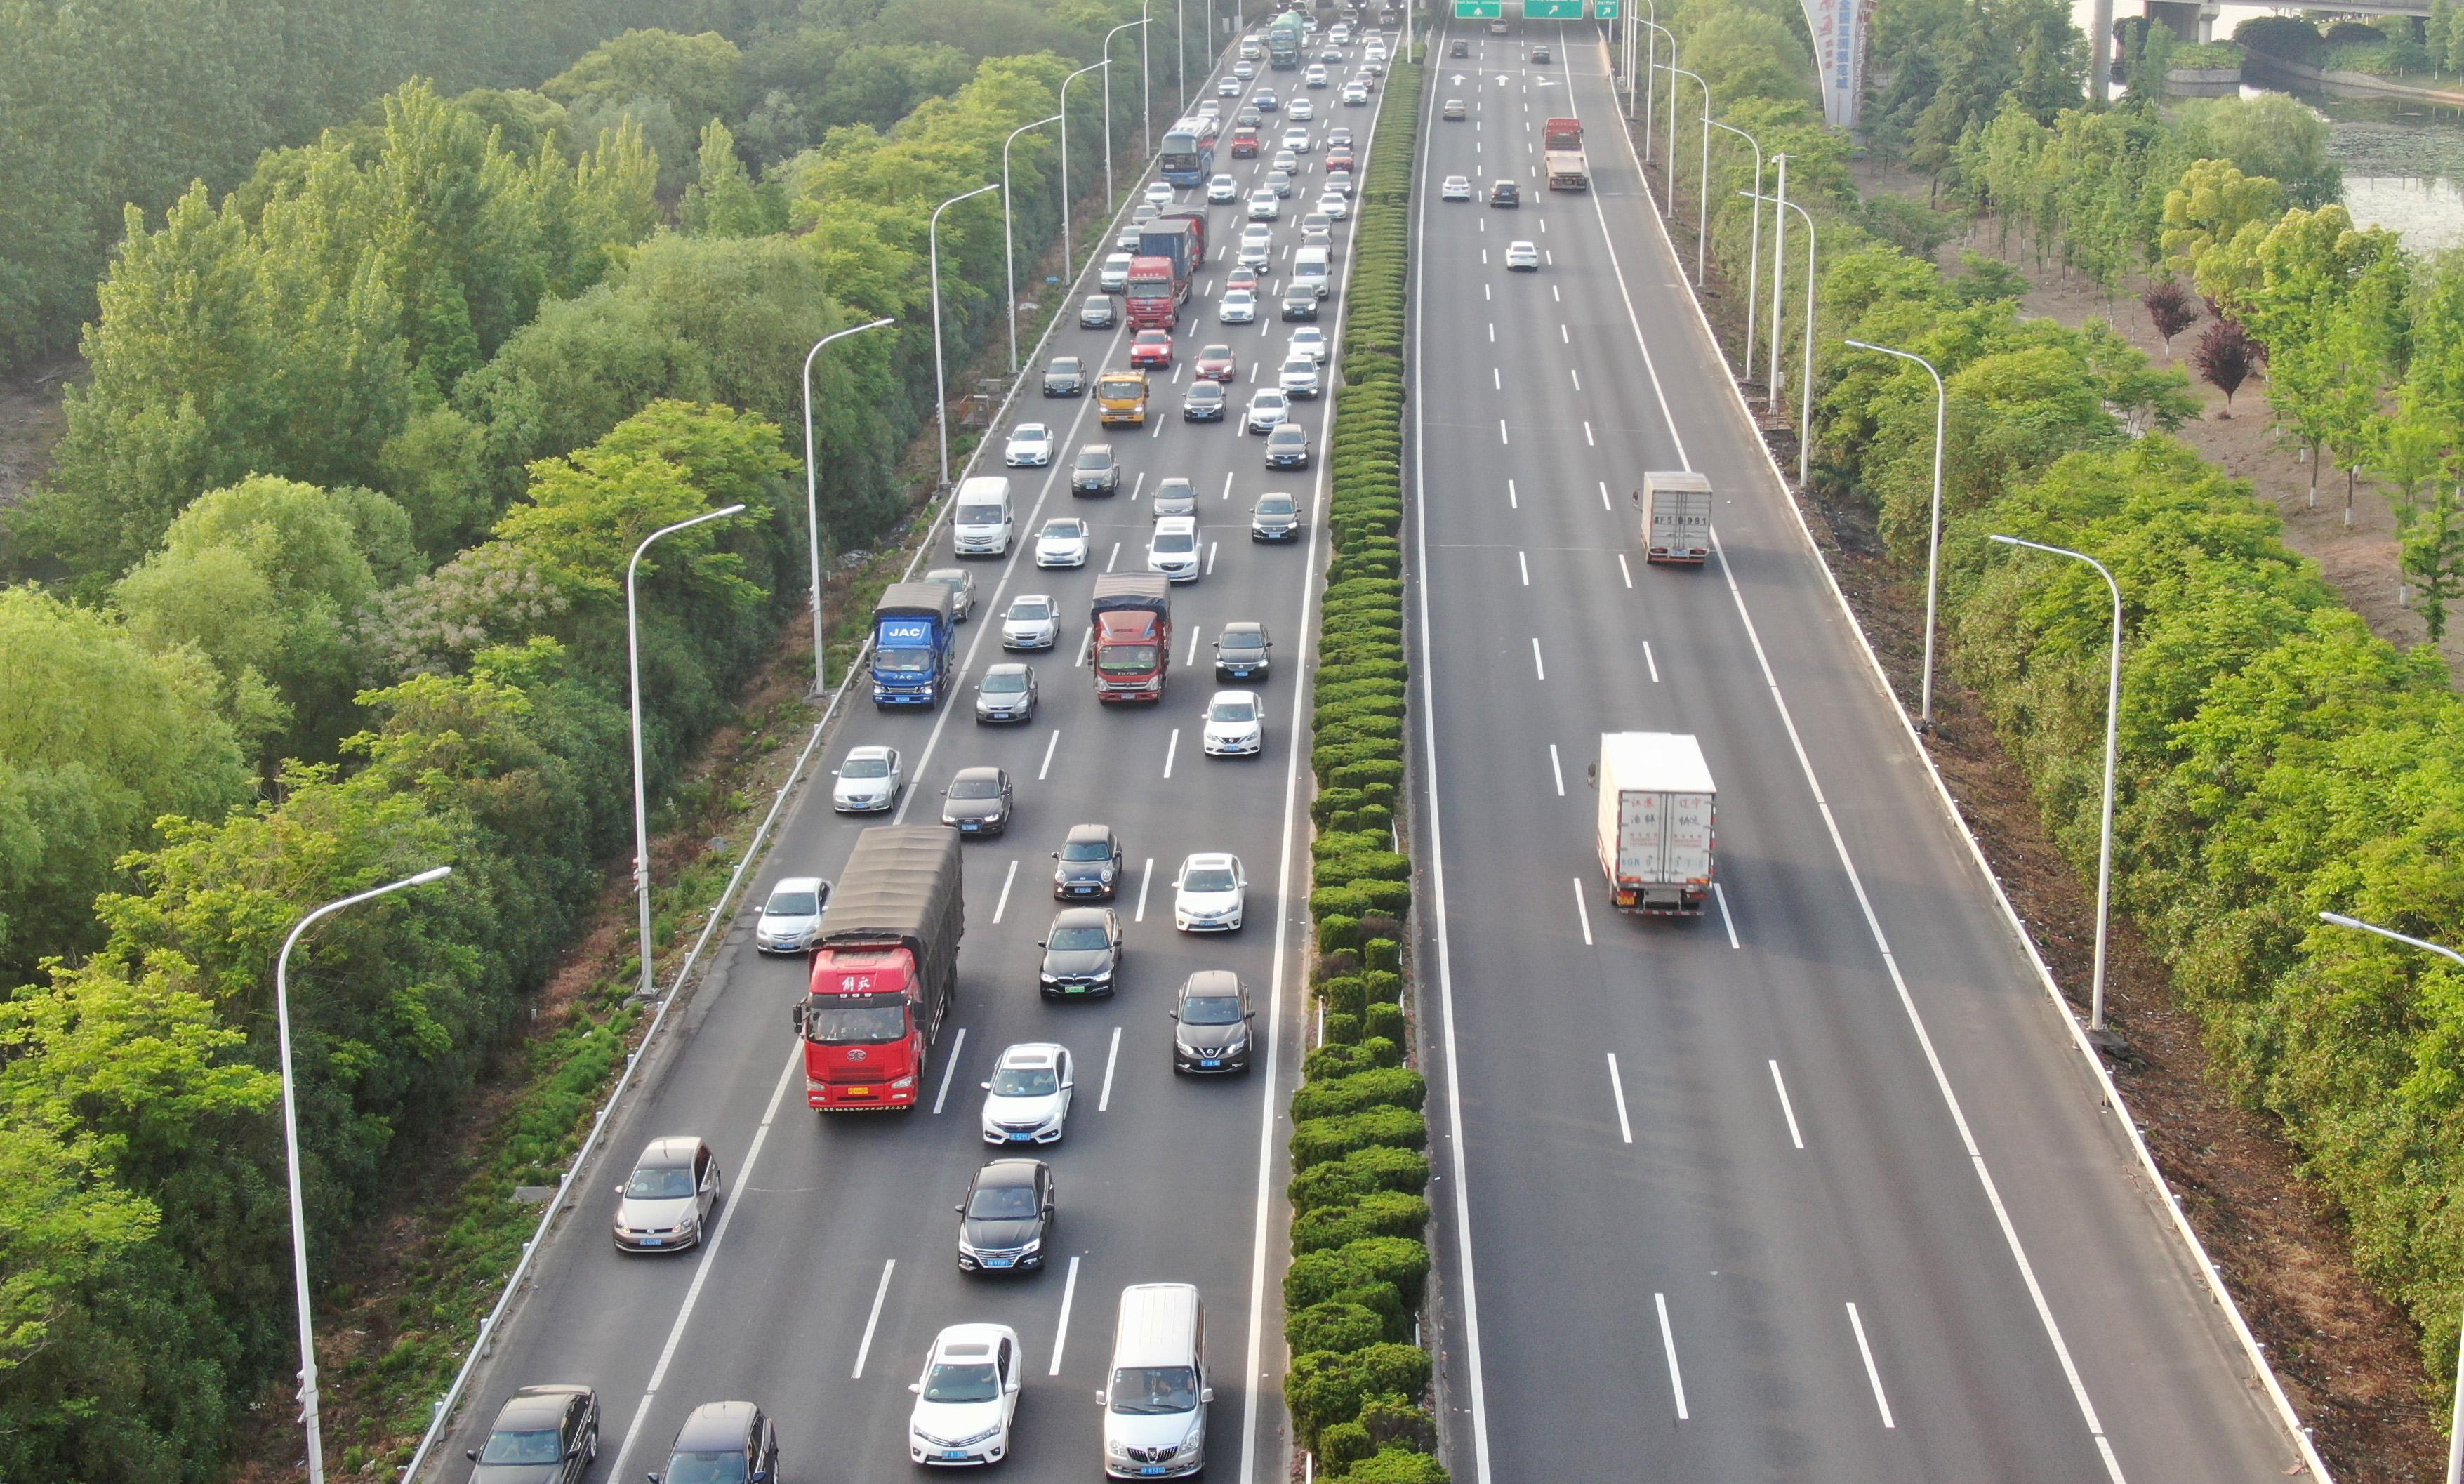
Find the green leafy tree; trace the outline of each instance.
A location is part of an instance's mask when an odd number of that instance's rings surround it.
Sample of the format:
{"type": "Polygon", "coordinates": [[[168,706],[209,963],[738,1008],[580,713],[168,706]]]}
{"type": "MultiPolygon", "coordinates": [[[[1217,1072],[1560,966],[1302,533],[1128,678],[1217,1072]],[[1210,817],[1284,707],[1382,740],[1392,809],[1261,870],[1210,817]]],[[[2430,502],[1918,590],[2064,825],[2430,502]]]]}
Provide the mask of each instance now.
{"type": "Polygon", "coordinates": [[[2168,266],[2199,276],[2205,259],[2221,244],[2233,240],[2243,228],[2274,221],[2283,210],[2282,187],[2271,178],[2248,176],[2229,160],[2208,159],[2193,164],[2166,197],[2159,246],[2168,266]]]}
{"type": "Polygon", "coordinates": [[[2448,605],[2464,591],[2464,503],[2460,505],[2453,486],[2442,482],[2427,510],[2415,521],[2401,545],[2401,567],[2412,584],[2414,610],[2424,619],[2430,644],[2435,647],[2444,637],[2448,605]]]}
{"type": "Polygon", "coordinates": [[[540,85],[539,92],[570,108],[585,102],[625,105],[640,99],[654,99],[669,104],[674,116],[685,121],[738,118],[741,53],[734,41],[713,31],[691,35],[656,29],[637,29],[599,45],[564,71],[540,85]]]}
{"type": "Polygon", "coordinates": [[[2252,96],[2190,100],[2184,104],[2180,126],[2183,133],[2196,136],[2210,156],[2230,160],[2248,176],[2271,178],[2283,186],[2288,203],[2316,210],[2339,198],[2342,187],[2341,172],[2329,151],[2329,132],[2327,122],[2299,100],[2281,93],[2261,93],[2252,96]]]}
{"type": "Polygon", "coordinates": [[[756,187],[736,151],[734,137],[720,121],[713,119],[703,130],[696,181],[686,189],[680,215],[686,230],[696,234],[724,237],[748,237],[771,234],[783,227],[783,206],[756,187]]]}

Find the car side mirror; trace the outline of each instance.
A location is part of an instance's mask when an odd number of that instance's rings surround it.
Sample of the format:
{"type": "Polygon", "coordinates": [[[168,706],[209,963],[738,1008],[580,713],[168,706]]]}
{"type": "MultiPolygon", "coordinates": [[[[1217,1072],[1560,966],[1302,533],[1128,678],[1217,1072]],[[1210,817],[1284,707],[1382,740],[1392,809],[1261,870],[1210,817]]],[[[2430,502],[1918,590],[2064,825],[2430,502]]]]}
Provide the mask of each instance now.
{"type": "Polygon", "coordinates": [[[963,1215],[966,1207],[963,1202],[954,1206],[954,1212],[963,1215]]]}
{"type": "Polygon", "coordinates": [[[993,1084],[988,1080],[979,1084],[981,1090],[989,1091],[993,1084]]]}
{"type": "Polygon", "coordinates": [[[1108,1392],[1103,1389],[1097,1389],[1094,1393],[1095,1399],[1099,1405],[1108,1405],[1108,1392]]]}
{"type": "Polygon", "coordinates": [[[1215,1392],[1213,1386],[1201,1386],[1199,1394],[1200,1404],[1211,1404],[1215,1398],[1215,1392]]]}
{"type": "Polygon", "coordinates": [[[649,1484],[662,1484],[661,1475],[657,1473],[653,1472],[647,1474],[647,1478],[649,1484]]]}
{"type": "Polygon", "coordinates": [[[583,1447],[581,1443],[577,1442],[568,1447],[565,1452],[565,1458],[570,1459],[580,1457],[583,1451],[583,1447]]]}
{"type": "Polygon", "coordinates": [[[625,1191],[624,1185],[620,1185],[612,1187],[612,1192],[620,1198],[624,1197],[625,1191]]]}
{"type": "Polygon", "coordinates": [[[478,1459],[479,1455],[477,1449],[466,1450],[466,1458],[475,1463],[478,1459]]]}
{"type": "Polygon", "coordinates": [[[912,1394],[920,1394],[921,1388],[921,1382],[917,1383],[910,1383],[907,1388],[912,1394]]]}
{"type": "Polygon", "coordinates": [[[1254,1021],[1256,1014],[1255,1010],[1246,1010],[1243,1012],[1244,1020],[1250,1021],[1254,1021]]]}

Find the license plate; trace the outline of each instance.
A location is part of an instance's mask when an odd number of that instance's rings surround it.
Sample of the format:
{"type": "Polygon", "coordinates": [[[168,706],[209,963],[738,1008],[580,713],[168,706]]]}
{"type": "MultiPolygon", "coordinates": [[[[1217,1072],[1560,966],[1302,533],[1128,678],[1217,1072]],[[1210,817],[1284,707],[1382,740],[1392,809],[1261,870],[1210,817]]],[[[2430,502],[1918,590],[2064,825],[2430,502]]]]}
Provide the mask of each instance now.
{"type": "Polygon", "coordinates": [[[665,1245],[665,1238],[643,1238],[640,1244],[645,1247],[659,1247],[665,1245]]]}
{"type": "Polygon", "coordinates": [[[1200,1062],[1201,1068],[1220,1068],[1222,1064],[1221,1058],[1203,1058],[1200,1062]]]}
{"type": "Polygon", "coordinates": [[[1070,888],[1071,892],[1078,895],[1093,895],[1098,891],[1096,887],[1089,885],[1080,885],[1070,888]]]}
{"type": "Polygon", "coordinates": [[[1033,1142],[1035,1136],[1031,1131],[1024,1133],[1014,1133],[1009,1136],[1009,1141],[1018,1142],[1033,1142]]]}
{"type": "Polygon", "coordinates": [[[972,832],[980,829],[977,822],[962,822],[959,828],[962,832],[972,832]]]}
{"type": "Polygon", "coordinates": [[[1139,1473],[1143,1476],[1158,1476],[1167,1473],[1166,1469],[1160,1466],[1147,1466],[1140,1469],[1139,1473]]]}
{"type": "Polygon", "coordinates": [[[873,1090],[870,1086],[850,1086],[846,1091],[847,1096],[851,1097],[865,1097],[872,1096],[873,1090]]]}
{"type": "Polygon", "coordinates": [[[941,1457],[946,1461],[963,1461],[970,1456],[964,1450],[947,1450],[942,1452],[941,1457]]]}
{"type": "Polygon", "coordinates": [[[1016,1259],[1006,1256],[987,1257],[983,1259],[983,1266],[990,1268],[1006,1268],[1011,1266],[1016,1259]]]}

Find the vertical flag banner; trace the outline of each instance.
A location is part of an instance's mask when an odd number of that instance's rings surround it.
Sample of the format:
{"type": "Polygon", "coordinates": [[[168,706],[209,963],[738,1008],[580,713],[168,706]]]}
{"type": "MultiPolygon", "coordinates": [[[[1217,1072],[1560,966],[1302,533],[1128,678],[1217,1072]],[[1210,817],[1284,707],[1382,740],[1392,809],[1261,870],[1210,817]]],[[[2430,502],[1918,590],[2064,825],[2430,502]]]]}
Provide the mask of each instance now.
{"type": "Polygon", "coordinates": [[[1826,121],[1836,127],[1855,127],[1860,122],[1867,48],[1875,0],[1801,0],[1815,44],[1815,57],[1820,78],[1826,121]]]}

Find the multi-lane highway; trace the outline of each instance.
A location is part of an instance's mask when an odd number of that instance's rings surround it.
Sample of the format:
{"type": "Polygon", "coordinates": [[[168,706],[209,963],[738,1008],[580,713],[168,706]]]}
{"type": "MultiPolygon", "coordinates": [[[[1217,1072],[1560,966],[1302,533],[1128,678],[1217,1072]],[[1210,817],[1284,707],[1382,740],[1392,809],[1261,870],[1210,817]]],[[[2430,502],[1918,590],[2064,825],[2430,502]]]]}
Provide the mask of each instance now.
{"type": "Polygon", "coordinates": [[[1422,963],[1444,1284],[1442,1382],[1454,1474],[1463,1480],[2248,1481],[2281,1476],[2297,1452],[2153,1195],[1861,651],[1693,311],[1620,133],[1596,32],[1531,26],[1506,38],[1462,24],[1432,45],[1415,203],[1411,551],[1422,963]],[[1588,768],[1604,730],[1694,732],[1719,784],[1720,897],[1701,920],[1642,922],[1609,909],[1595,854],[1588,768]],[[1646,468],[1695,468],[1714,483],[1719,558],[1700,570],[1645,568],[1629,495],[1646,468]],[[1587,122],[1592,191],[1551,194],[1540,170],[1543,119],[1570,113],[1587,122]],[[1521,185],[1520,210],[1439,200],[1447,174],[1521,185]],[[1520,237],[1542,249],[1538,274],[1504,272],[1505,247],[1520,237]]]}
{"type": "MultiPolygon", "coordinates": [[[[1194,1282],[1208,1307],[1212,1477],[1279,1478],[1287,1455],[1280,1391],[1281,1116],[1297,1066],[1307,857],[1305,691],[1324,494],[1323,468],[1271,475],[1237,417],[1263,372],[1269,386],[1289,335],[1268,292],[1257,325],[1219,326],[1214,316],[1243,209],[1210,208],[1211,250],[1144,429],[1100,432],[1092,399],[1041,400],[1030,385],[1009,416],[1055,426],[1060,446],[1051,469],[1012,470],[1021,544],[1006,560],[975,562],[977,616],[958,632],[965,667],[959,700],[930,713],[875,714],[861,693],[826,745],[832,764],[855,744],[896,746],[913,782],[899,819],[931,824],[956,769],[998,764],[1015,780],[1018,817],[1006,837],[965,843],[966,921],[957,1007],[932,1053],[924,1106],[909,1115],[820,1116],[808,1111],[789,1010],[804,987],[801,962],[756,956],[749,920],[779,876],[837,874],[867,819],[833,815],[826,772],[794,803],[712,970],[651,1055],[646,1085],[611,1130],[609,1158],[558,1234],[472,1390],[436,1476],[453,1474],[514,1386],[577,1381],[598,1388],[605,1422],[595,1479],[635,1478],[661,1466],[679,1422],[705,1401],[748,1399],[780,1420],[786,1484],[905,1476],[910,1384],[941,1327],[975,1320],[1013,1326],[1027,1360],[1010,1475],[1025,1481],[1100,1476],[1102,1387],[1119,1290],[1138,1281],[1194,1282]],[[966,1279],[956,1269],[954,1205],[990,1153],[979,1137],[979,1084],[1005,1045],[1048,1039],[1069,1047],[1079,1069],[1067,1139],[1036,1152],[1056,1171],[1059,1242],[1039,1274],[966,1279]],[[1143,570],[1151,523],[1146,494],[1174,475],[1196,483],[1205,575],[1175,588],[1173,669],[1159,707],[1098,709],[1081,654],[1089,590],[1099,572],[1143,570]],[[1053,915],[1050,853],[1078,822],[1110,823],[1124,842],[1128,870],[1116,905],[1129,933],[1123,987],[1109,1002],[1045,1004],[1037,991],[1038,946],[1053,915]],[[676,1258],[619,1255],[608,1241],[613,1185],[647,1140],[698,1134],[717,1150],[728,1194],[708,1245],[676,1258]],[[1236,969],[1255,995],[1266,1050],[1249,1075],[1212,1081],[1177,1076],[1171,1067],[1171,995],[1191,971],[1236,969]],[[1275,642],[1264,758],[1211,760],[1198,746],[1216,633],[1236,620],[1263,620],[1275,642]],[[1069,620],[1055,650],[1031,655],[1043,699],[1032,724],[996,730],[972,720],[973,680],[1001,659],[998,615],[1020,593],[1051,593],[1069,620]],[[1173,931],[1171,876],[1187,853],[1229,850],[1243,859],[1249,885],[1245,929],[1204,939],[1173,931]],[[1242,365],[1224,424],[1184,424],[1178,410],[1196,350],[1217,340],[1233,344],[1242,365]],[[1031,537],[1047,518],[1068,514],[1093,523],[1091,561],[1082,571],[1036,570],[1031,537]],[[1123,492],[1110,499],[1073,499],[1066,469],[1080,444],[1110,435],[1124,463],[1123,492]],[[1252,545],[1248,511],[1266,490],[1295,492],[1311,517],[1308,539],[1292,545],[1252,545]]],[[[1365,158],[1377,108],[1335,102],[1362,50],[1356,43],[1326,90],[1303,90],[1301,72],[1265,70],[1224,115],[1263,86],[1316,103],[1313,135],[1350,126],[1365,158]]],[[[1323,179],[1323,147],[1306,157],[1263,287],[1275,292],[1323,179]]],[[[1126,365],[1129,330],[1082,331],[1072,321],[1054,331],[1048,349],[1103,367],[1126,365]]],[[[1232,161],[1223,147],[1216,166],[1249,191],[1270,161],[1232,161]]],[[[1295,405],[1321,446],[1330,400],[1295,405]]],[[[1007,425],[990,431],[979,473],[997,473],[1007,425]]],[[[1338,341],[1341,278],[1321,323],[1338,341]]],[[[953,565],[944,532],[923,565],[953,565]]],[[[1349,226],[1336,226],[1336,269],[1345,266],[1349,226]]]]}

